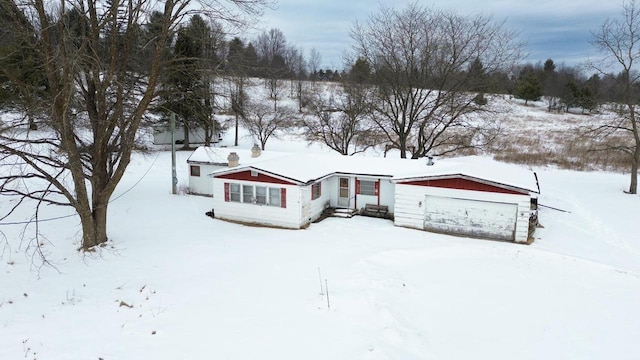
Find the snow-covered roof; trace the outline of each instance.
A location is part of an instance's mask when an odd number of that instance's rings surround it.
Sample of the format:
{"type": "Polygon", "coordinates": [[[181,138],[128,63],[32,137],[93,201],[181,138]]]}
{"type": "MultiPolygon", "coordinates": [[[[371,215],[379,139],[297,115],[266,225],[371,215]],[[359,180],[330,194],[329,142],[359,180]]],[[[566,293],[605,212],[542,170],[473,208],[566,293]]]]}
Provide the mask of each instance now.
{"type": "MultiPolygon", "coordinates": [[[[259,158],[252,158],[251,163],[243,162],[243,155],[239,154],[241,163],[238,167],[221,169],[212,172],[211,176],[251,169],[292,180],[301,184],[308,184],[334,174],[346,174],[377,177],[389,177],[392,181],[399,182],[462,175],[538,193],[537,181],[534,173],[519,166],[502,163],[486,157],[474,156],[437,160],[431,166],[427,166],[427,159],[414,159],[382,158],[358,156],[348,156],[294,153],[278,153],[279,156],[263,157],[269,153],[265,151],[259,158]]],[[[249,152],[245,157],[251,157],[249,152]]]]}
{"type": "Polygon", "coordinates": [[[187,160],[188,163],[211,164],[209,165],[228,166],[228,157],[230,153],[235,152],[240,158],[239,165],[241,166],[250,164],[255,162],[290,155],[291,153],[284,152],[262,151],[259,157],[252,157],[252,151],[246,149],[226,147],[212,147],[200,146],[191,154],[187,160]]]}
{"type": "Polygon", "coordinates": [[[416,169],[415,172],[409,173],[399,174],[392,179],[396,182],[399,182],[435,178],[449,177],[455,175],[460,175],[485,180],[493,183],[506,185],[534,192],[539,192],[538,180],[535,173],[518,165],[509,164],[497,161],[489,157],[473,156],[468,156],[438,161],[432,166],[427,166],[428,170],[420,169],[416,169]]]}

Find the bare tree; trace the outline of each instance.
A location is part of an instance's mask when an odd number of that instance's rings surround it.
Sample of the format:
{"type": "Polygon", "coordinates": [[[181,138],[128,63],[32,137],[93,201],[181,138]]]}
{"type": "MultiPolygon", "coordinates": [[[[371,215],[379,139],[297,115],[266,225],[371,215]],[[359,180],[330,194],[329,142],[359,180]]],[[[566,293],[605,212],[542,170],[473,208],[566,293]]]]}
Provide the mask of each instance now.
{"type": "Polygon", "coordinates": [[[273,137],[277,137],[279,132],[287,129],[291,126],[294,112],[287,107],[277,107],[273,108],[263,102],[250,102],[246,103],[243,113],[242,120],[243,125],[260,145],[262,150],[265,149],[267,141],[273,137]]]}
{"type": "Polygon", "coordinates": [[[372,69],[371,81],[378,90],[372,102],[374,119],[385,134],[391,146],[399,149],[401,157],[406,158],[408,150],[413,149],[412,157],[441,154],[480,145],[484,142],[483,137],[486,127],[479,120],[471,121],[468,115],[484,110],[473,101],[474,95],[467,92],[476,79],[475,75],[467,70],[470,64],[478,60],[484,65],[483,69],[485,76],[513,66],[520,56],[522,45],[516,41],[516,33],[503,29],[502,24],[495,24],[490,17],[482,16],[467,17],[414,4],[402,10],[383,7],[363,24],[357,24],[352,28],[351,36],[355,42],[355,56],[366,60],[372,69]]]}
{"type": "Polygon", "coordinates": [[[229,87],[229,95],[231,106],[231,110],[235,117],[235,127],[234,146],[238,146],[239,138],[239,121],[243,113],[246,96],[245,85],[248,81],[248,76],[253,72],[252,65],[248,58],[247,51],[243,42],[240,38],[236,37],[228,43],[227,62],[226,70],[229,75],[228,79],[230,80],[229,87]]]}
{"type": "Polygon", "coordinates": [[[322,60],[322,56],[319,51],[315,48],[312,48],[309,52],[309,60],[308,64],[309,68],[309,72],[313,72],[318,71],[321,67],[322,60]]]}
{"type": "Polygon", "coordinates": [[[260,60],[260,71],[265,80],[265,84],[270,91],[270,97],[275,98],[279,96],[280,88],[279,80],[285,77],[287,69],[286,59],[287,55],[287,42],[283,32],[279,29],[273,28],[268,31],[265,31],[259,35],[256,41],[256,50],[260,60]]]}
{"type": "Polygon", "coordinates": [[[322,57],[320,53],[316,48],[312,48],[309,54],[308,69],[311,80],[315,81],[316,79],[317,73],[320,69],[321,67],[322,57]]]}
{"type": "Polygon", "coordinates": [[[304,85],[307,75],[306,70],[306,61],[303,50],[290,47],[288,53],[288,64],[290,64],[292,78],[291,81],[291,97],[297,99],[298,103],[298,110],[300,113],[305,105],[304,94],[305,96],[304,85]]]}
{"type": "Polygon", "coordinates": [[[221,23],[215,20],[210,22],[209,28],[211,32],[202,34],[203,45],[203,50],[202,59],[204,63],[202,79],[205,91],[205,109],[210,109],[210,111],[204,114],[200,120],[200,124],[205,132],[205,146],[210,146],[214,136],[218,136],[220,131],[220,125],[215,118],[215,110],[218,105],[216,100],[220,94],[216,93],[216,82],[221,68],[224,64],[226,45],[225,39],[226,34],[221,23]]]}
{"type": "MultiPolygon", "coordinates": [[[[39,120],[43,128],[36,133],[28,132],[26,122],[10,121],[0,133],[0,164],[8,165],[0,176],[0,194],[16,196],[20,199],[9,212],[31,199],[41,203],[72,207],[79,216],[82,229],[82,249],[86,250],[107,241],[107,211],[110,198],[124,174],[136,145],[137,131],[155,95],[156,86],[163,66],[162,61],[165,44],[188,9],[189,0],[170,0],[160,3],[138,0],[104,2],[95,0],[58,0],[57,6],[44,0],[19,2],[18,7],[32,23],[32,31],[28,36],[35,46],[40,71],[46,74],[46,84],[30,90],[42,92],[43,117],[39,120]],[[149,13],[157,7],[162,8],[160,25],[152,42],[139,44],[139,33],[149,13]],[[148,71],[137,65],[143,55],[148,57],[150,64],[148,71]],[[79,15],[74,22],[68,22],[66,15],[73,11],[79,15]]],[[[266,0],[228,0],[244,14],[257,15],[266,0]]],[[[235,19],[236,15],[227,13],[222,2],[215,2],[215,7],[209,8],[211,15],[235,19]]],[[[6,74],[17,64],[3,64],[0,70],[6,74]]],[[[16,86],[21,86],[27,91],[31,85],[12,82],[16,86]]],[[[26,29],[22,26],[15,26],[16,31],[26,29]]]]}
{"type": "Polygon", "coordinates": [[[595,69],[604,74],[606,69],[613,66],[622,69],[618,79],[625,111],[619,111],[615,121],[590,129],[592,134],[600,143],[598,150],[606,149],[620,151],[627,156],[631,169],[631,178],[628,193],[637,194],[637,175],[640,162],[640,136],[637,104],[640,98],[637,88],[640,84],[640,72],[637,63],[640,59],[640,5],[634,0],[623,3],[622,17],[618,19],[607,19],[597,31],[592,32],[592,43],[605,55],[600,64],[592,64],[595,69]],[[628,141],[608,141],[608,138],[616,136],[620,134],[626,134],[622,136],[628,141]]]}
{"type": "Polygon", "coordinates": [[[312,142],[320,142],[343,155],[352,155],[363,152],[384,140],[375,124],[369,118],[370,111],[368,99],[374,91],[370,86],[345,82],[340,86],[333,86],[328,95],[322,91],[316,92],[312,105],[312,114],[304,117],[302,123],[307,141],[312,142]]]}
{"type": "Polygon", "coordinates": [[[234,127],[235,132],[234,139],[234,146],[238,146],[239,138],[239,126],[240,120],[244,115],[245,109],[245,105],[247,102],[247,97],[246,93],[244,89],[247,78],[241,75],[231,77],[229,88],[229,95],[231,106],[231,111],[234,115],[235,119],[234,127]]]}

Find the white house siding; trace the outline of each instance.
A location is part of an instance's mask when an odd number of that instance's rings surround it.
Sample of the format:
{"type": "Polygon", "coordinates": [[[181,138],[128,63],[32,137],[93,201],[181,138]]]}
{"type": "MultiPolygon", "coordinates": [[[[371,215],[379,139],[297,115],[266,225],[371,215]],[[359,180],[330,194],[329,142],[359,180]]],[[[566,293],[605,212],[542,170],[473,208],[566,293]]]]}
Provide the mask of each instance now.
{"type": "Polygon", "coordinates": [[[225,166],[218,166],[206,164],[188,163],[189,169],[189,193],[197,195],[209,196],[213,196],[213,184],[212,179],[207,175],[216,170],[223,168],[225,166]],[[200,176],[191,176],[191,166],[200,166],[200,176]]]}
{"type": "Polygon", "coordinates": [[[301,227],[301,193],[299,185],[287,185],[216,178],[213,178],[213,185],[214,192],[213,197],[213,208],[215,213],[215,217],[221,219],[262,225],[296,229],[301,227]],[[262,186],[286,189],[286,208],[264,205],[251,204],[234,202],[225,202],[224,185],[225,182],[230,183],[246,184],[256,186],[262,186]]]}
{"type": "Polygon", "coordinates": [[[384,205],[388,206],[389,213],[393,215],[395,207],[395,184],[388,179],[380,179],[380,205],[384,205]]]}
{"type": "MultiPolygon", "coordinates": [[[[171,144],[171,133],[169,130],[159,129],[154,130],[154,145],[164,145],[171,144]]],[[[191,144],[201,144],[205,142],[205,134],[203,129],[193,129],[189,131],[189,140],[191,144]]],[[[184,129],[180,126],[176,126],[174,137],[175,141],[180,142],[184,141],[184,129]]],[[[212,136],[212,142],[217,142],[218,139],[217,136],[212,136]]]]}
{"type": "MultiPolygon", "coordinates": [[[[515,216],[515,231],[513,240],[517,242],[527,242],[530,208],[530,197],[526,195],[507,194],[469,190],[463,190],[402,184],[398,183],[396,187],[395,202],[395,225],[419,229],[425,229],[425,223],[428,219],[437,221],[433,216],[446,216],[447,214],[434,215],[434,211],[424,202],[435,198],[441,205],[449,199],[457,199],[449,201],[448,206],[441,206],[450,208],[449,219],[461,218],[459,214],[454,213],[460,209],[459,205],[461,199],[479,202],[471,208],[477,209],[470,212],[475,212],[478,217],[486,217],[493,213],[503,214],[509,212],[508,207],[511,205],[499,205],[503,204],[511,204],[517,212],[515,216]]],[[[482,224],[488,228],[482,233],[480,237],[502,238],[504,233],[505,221],[499,219],[493,223],[489,221],[482,224]],[[497,229],[490,229],[494,225],[497,229]]],[[[450,231],[455,234],[465,230],[460,227],[451,227],[450,231]]],[[[433,224],[427,224],[427,228],[433,227],[433,224]]],[[[470,236],[470,231],[465,234],[470,236]]],[[[443,231],[448,230],[444,226],[443,231]]],[[[465,223],[460,225],[464,227],[465,223]]]]}
{"type": "MultiPolygon", "coordinates": [[[[306,190],[302,193],[303,199],[308,199],[310,209],[308,218],[306,220],[310,222],[314,221],[320,217],[325,208],[329,207],[331,202],[331,194],[337,190],[331,188],[332,182],[328,179],[321,181],[321,195],[318,199],[311,200],[311,191],[312,185],[306,186],[306,190]]],[[[333,183],[337,186],[337,182],[333,181],[333,183]]]]}
{"type": "Polygon", "coordinates": [[[323,181],[323,197],[327,195],[329,202],[330,207],[338,207],[339,176],[333,176],[323,181]],[[326,188],[324,187],[326,183],[326,188]]]}

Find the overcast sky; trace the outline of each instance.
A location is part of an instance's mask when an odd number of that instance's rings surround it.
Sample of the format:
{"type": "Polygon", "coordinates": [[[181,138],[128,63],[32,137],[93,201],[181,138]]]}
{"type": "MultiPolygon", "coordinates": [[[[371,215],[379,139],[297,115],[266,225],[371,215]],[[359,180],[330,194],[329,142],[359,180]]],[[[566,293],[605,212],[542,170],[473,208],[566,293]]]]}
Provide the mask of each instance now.
{"type": "MultiPolygon", "coordinates": [[[[505,26],[519,32],[521,39],[527,43],[528,61],[533,63],[551,58],[557,64],[578,65],[590,57],[598,56],[589,42],[592,30],[596,30],[608,17],[617,17],[622,11],[622,0],[486,0],[449,0],[447,1],[417,1],[423,6],[434,6],[439,9],[453,10],[462,15],[491,15],[497,21],[505,21],[505,26]]],[[[356,20],[364,22],[371,13],[376,12],[380,4],[401,8],[413,1],[405,0],[278,0],[277,9],[267,10],[258,27],[262,30],[277,28],[282,30],[288,42],[304,50],[307,57],[311,48],[316,48],[322,54],[323,68],[343,69],[342,54],[352,46],[348,31],[356,20]]]]}

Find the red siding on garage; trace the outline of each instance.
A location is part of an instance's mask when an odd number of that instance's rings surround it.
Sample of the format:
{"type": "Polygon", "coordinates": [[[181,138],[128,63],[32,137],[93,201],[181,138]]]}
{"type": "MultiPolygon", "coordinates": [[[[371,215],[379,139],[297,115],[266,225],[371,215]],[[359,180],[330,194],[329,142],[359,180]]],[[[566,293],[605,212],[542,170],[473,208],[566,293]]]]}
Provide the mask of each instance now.
{"type": "Polygon", "coordinates": [[[219,178],[233,180],[249,181],[256,182],[276,184],[287,185],[295,185],[294,183],[266,175],[261,173],[257,173],[257,176],[252,176],[251,171],[247,170],[249,171],[244,171],[235,173],[227,174],[216,176],[216,178],[219,178]]]}
{"type": "Polygon", "coordinates": [[[515,195],[527,194],[524,192],[520,192],[474,181],[461,178],[452,178],[448,179],[427,180],[403,182],[403,184],[421,186],[426,186],[444,188],[490,192],[506,194],[517,194],[515,195]]]}

